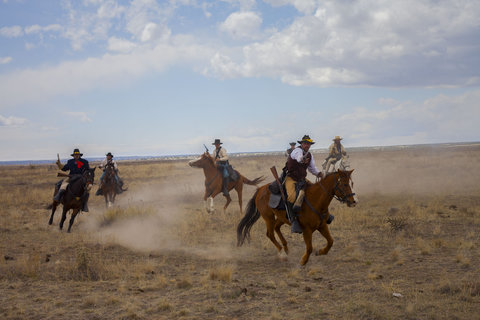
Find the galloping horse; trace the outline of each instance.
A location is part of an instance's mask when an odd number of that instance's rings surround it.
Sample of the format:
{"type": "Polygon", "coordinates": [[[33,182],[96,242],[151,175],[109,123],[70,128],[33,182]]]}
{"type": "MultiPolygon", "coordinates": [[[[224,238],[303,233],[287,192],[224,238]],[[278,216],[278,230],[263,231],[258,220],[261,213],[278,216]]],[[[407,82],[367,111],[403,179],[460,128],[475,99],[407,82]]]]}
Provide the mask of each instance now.
{"type": "Polygon", "coordinates": [[[102,190],[107,208],[112,206],[115,200],[117,193],[117,184],[115,176],[116,174],[113,163],[108,163],[105,167],[105,174],[103,178],[102,190]]]}
{"type": "MultiPolygon", "coordinates": [[[[222,175],[218,169],[213,158],[207,151],[199,159],[191,160],[188,164],[192,167],[202,168],[205,176],[205,190],[204,197],[205,207],[208,213],[214,212],[213,203],[213,198],[222,191],[222,175]],[[210,199],[210,204],[207,203],[207,199],[210,199]]],[[[239,204],[241,213],[243,213],[242,208],[242,198],[243,184],[245,183],[249,185],[256,185],[265,179],[263,177],[259,177],[253,180],[249,180],[238,172],[238,179],[235,181],[230,181],[227,187],[228,191],[235,189],[238,195],[239,204]]],[[[223,209],[225,211],[231,201],[230,195],[226,196],[227,201],[223,209]]]]}
{"type": "MultiPolygon", "coordinates": [[[[312,250],[312,234],[316,229],[327,239],[327,245],[318,251],[318,255],[326,255],[333,244],[333,239],[330,234],[328,226],[326,222],[329,215],[328,207],[335,196],[340,202],[345,203],[350,207],[357,205],[350,184],[352,171],[339,171],[328,175],[320,181],[313,184],[309,184],[305,191],[305,197],[301,210],[298,214],[298,218],[303,230],[303,235],[306,247],[306,251],[300,262],[302,266],[307,263],[312,250]]],[[[281,240],[285,254],[288,254],[288,249],[287,242],[282,234],[280,229],[283,224],[290,224],[287,218],[284,210],[278,210],[270,208],[268,204],[270,196],[270,192],[267,184],[259,188],[247,205],[246,213],[237,227],[237,245],[240,246],[244,243],[245,239],[250,237],[250,230],[254,223],[258,220],[261,215],[265,221],[267,229],[267,237],[271,240],[278,250],[280,256],[282,247],[275,238],[274,230],[281,240]]]]}
{"type": "MultiPolygon", "coordinates": [[[[94,182],[94,173],[95,167],[90,169],[85,170],[82,175],[70,175],[70,182],[63,197],[61,202],[63,206],[62,216],[59,227],[62,231],[64,222],[66,219],[66,215],[69,210],[72,209],[71,219],[70,220],[68,230],[67,232],[70,232],[72,226],[76,216],[82,207],[84,197],[86,197],[89,190],[94,182]]],[[[53,222],[54,214],[59,203],[55,201],[48,207],[52,209],[50,218],[48,222],[50,226],[53,222]]],[[[58,191],[58,183],[55,189],[54,196],[58,191]]]]}

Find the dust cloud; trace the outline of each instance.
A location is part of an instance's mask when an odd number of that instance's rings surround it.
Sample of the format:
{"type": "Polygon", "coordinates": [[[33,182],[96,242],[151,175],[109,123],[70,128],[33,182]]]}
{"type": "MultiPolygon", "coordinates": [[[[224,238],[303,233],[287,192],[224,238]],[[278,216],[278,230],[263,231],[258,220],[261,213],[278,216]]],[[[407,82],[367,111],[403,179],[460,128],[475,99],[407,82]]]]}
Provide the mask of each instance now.
{"type": "MultiPolygon", "coordinates": [[[[148,253],[154,253],[164,251],[183,251],[210,259],[230,258],[234,239],[224,245],[219,244],[218,235],[211,233],[211,240],[209,245],[193,244],[191,226],[197,223],[209,223],[203,220],[210,218],[205,217],[202,195],[201,180],[199,187],[189,187],[177,181],[177,183],[167,183],[148,186],[134,192],[128,191],[118,197],[114,206],[126,211],[135,209],[149,212],[146,214],[134,215],[113,220],[112,224],[102,225],[102,217],[108,211],[104,206],[98,205],[94,210],[99,213],[90,217],[86,224],[89,232],[94,235],[94,240],[99,243],[106,244],[117,244],[133,250],[148,253]]],[[[222,201],[216,197],[215,201],[222,201]]]]}
{"type": "Polygon", "coordinates": [[[419,147],[404,150],[384,151],[360,152],[350,154],[351,166],[354,170],[353,177],[355,192],[360,195],[377,194],[412,194],[427,195],[468,194],[477,192],[480,185],[479,181],[480,163],[468,151],[460,153],[455,149],[425,147],[423,149],[419,147]]]}

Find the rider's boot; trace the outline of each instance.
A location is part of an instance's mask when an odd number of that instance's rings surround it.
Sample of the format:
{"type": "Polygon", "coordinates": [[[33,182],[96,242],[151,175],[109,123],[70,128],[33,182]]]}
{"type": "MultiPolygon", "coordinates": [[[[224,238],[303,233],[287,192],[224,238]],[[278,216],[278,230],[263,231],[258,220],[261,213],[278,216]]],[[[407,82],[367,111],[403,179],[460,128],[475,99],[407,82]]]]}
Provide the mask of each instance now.
{"type": "Polygon", "coordinates": [[[83,201],[82,206],[82,211],[85,212],[89,212],[88,207],[88,205],[89,193],[87,193],[83,201]]]}
{"type": "Polygon", "coordinates": [[[303,231],[300,225],[297,217],[297,213],[294,211],[293,206],[294,206],[293,203],[287,201],[287,209],[289,210],[290,216],[288,217],[291,223],[291,232],[294,233],[302,233],[303,231]]]}
{"type": "Polygon", "coordinates": [[[59,203],[60,203],[64,194],[66,190],[64,189],[59,189],[59,190],[55,196],[54,196],[53,200],[59,203]]]}
{"type": "Polygon", "coordinates": [[[95,194],[97,196],[102,195],[102,191],[103,181],[101,181],[99,186],[95,194]]]}
{"type": "Polygon", "coordinates": [[[228,182],[229,178],[228,177],[224,177],[222,183],[222,191],[223,195],[227,197],[228,195],[229,197],[228,186],[228,182]]]}
{"type": "Polygon", "coordinates": [[[329,214],[329,216],[327,220],[327,224],[332,224],[330,223],[334,220],[334,216],[331,214],[329,214]]]}

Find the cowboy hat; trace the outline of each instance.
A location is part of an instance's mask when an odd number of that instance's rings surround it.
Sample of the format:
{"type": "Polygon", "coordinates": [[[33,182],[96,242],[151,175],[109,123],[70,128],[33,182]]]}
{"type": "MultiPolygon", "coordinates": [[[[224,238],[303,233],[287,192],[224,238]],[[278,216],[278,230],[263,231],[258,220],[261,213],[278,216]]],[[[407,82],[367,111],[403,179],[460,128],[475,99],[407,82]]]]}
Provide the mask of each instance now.
{"type": "Polygon", "coordinates": [[[224,143],[220,142],[220,139],[215,139],[215,141],[211,144],[214,145],[218,144],[222,144],[224,143]]]}
{"type": "Polygon", "coordinates": [[[297,141],[300,145],[301,144],[305,142],[310,144],[314,144],[315,142],[308,136],[310,135],[304,135],[302,139],[303,140],[297,141]]]}
{"type": "Polygon", "coordinates": [[[71,155],[71,156],[78,155],[83,156],[83,153],[80,153],[79,149],[77,148],[75,148],[72,154],[71,155]]]}
{"type": "Polygon", "coordinates": [[[112,152],[108,152],[106,155],[106,156],[110,156],[112,157],[114,156],[110,153],[112,152]]]}
{"type": "Polygon", "coordinates": [[[292,146],[296,145],[296,142],[290,142],[289,144],[292,146]]]}
{"type": "Polygon", "coordinates": [[[336,137],[333,139],[333,141],[340,140],[344,139],[339,136],[334,136],[336,137]]]}

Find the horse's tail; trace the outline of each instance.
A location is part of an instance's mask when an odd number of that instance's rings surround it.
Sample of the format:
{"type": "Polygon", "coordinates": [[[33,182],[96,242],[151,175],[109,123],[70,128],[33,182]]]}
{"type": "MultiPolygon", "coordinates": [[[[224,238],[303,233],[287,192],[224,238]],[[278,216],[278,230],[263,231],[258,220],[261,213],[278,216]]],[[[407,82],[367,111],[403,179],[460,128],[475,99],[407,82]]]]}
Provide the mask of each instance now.
{"type": "Polygon", "coordinates": [[[258,177],[253,180],[249,180],[249,179],[243,176],[242,176],[244,183],[248,184],[249,185],[256,185],[265,180],[265,177],[263,176],[258,177]]]}
{"type": "Polygon", "coordinates": [[[258,189],[253,196],[247,204],[245,216],[242,219],[237,227],[237,246],[242,246],[246,238],[249,239],[250,237],[250,230],[254,223],[260,218],[260,214],[256,207],[255,200],[257,196],[258,189]]]}
{"type": "Polygon", "coordinates": [[[49,210],[53,208],[53,203],[48,204],[45,208],[45,209],[49,210]]]}

